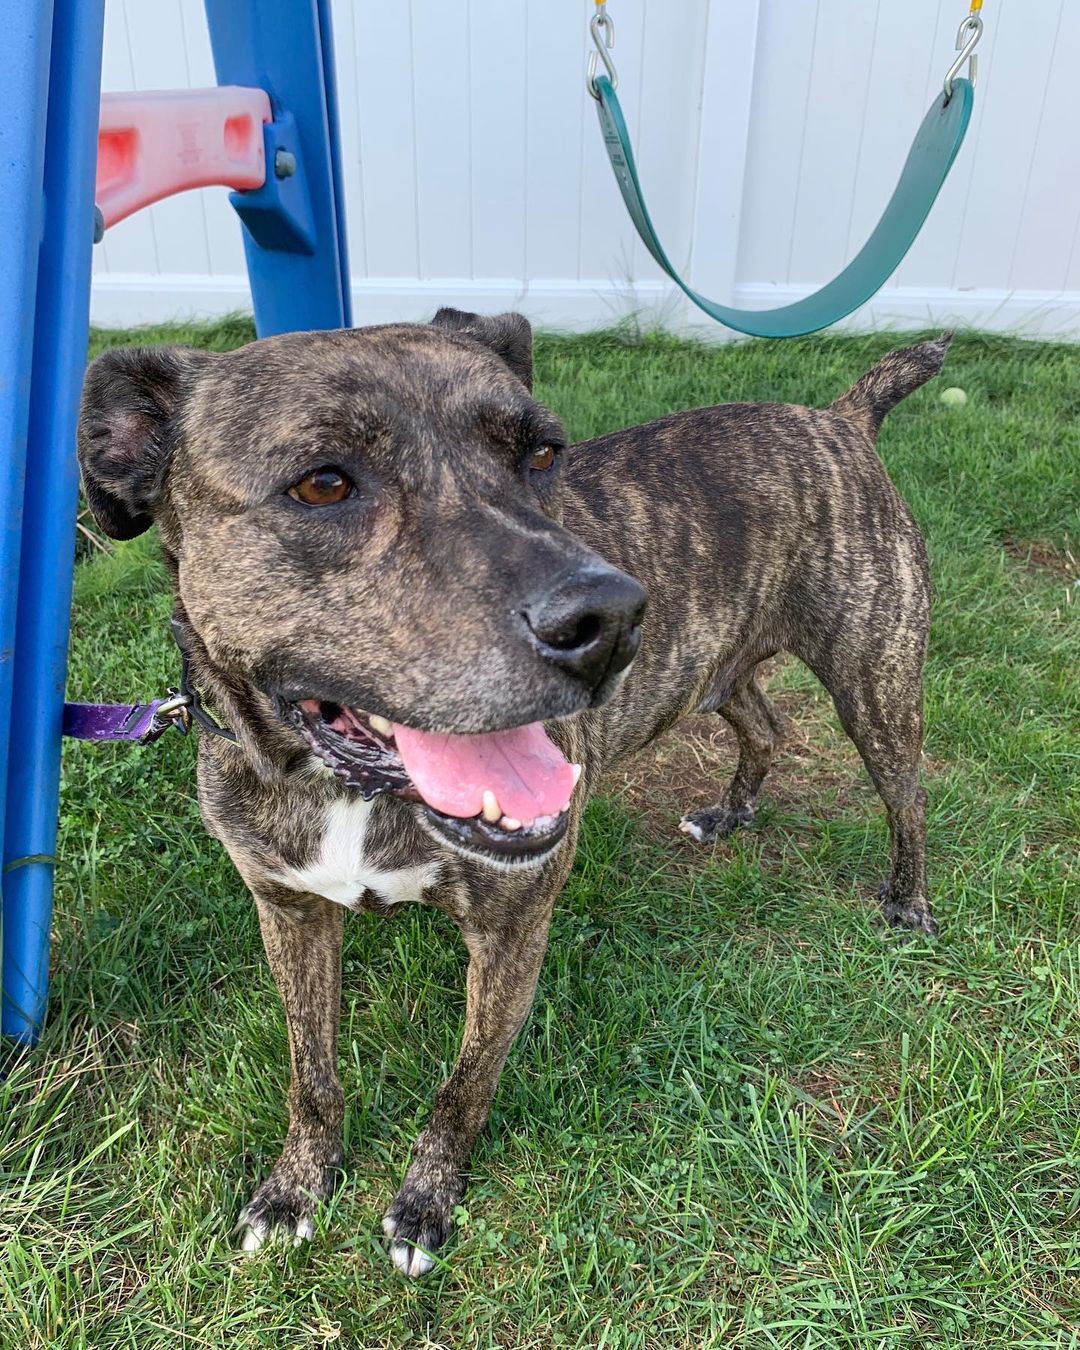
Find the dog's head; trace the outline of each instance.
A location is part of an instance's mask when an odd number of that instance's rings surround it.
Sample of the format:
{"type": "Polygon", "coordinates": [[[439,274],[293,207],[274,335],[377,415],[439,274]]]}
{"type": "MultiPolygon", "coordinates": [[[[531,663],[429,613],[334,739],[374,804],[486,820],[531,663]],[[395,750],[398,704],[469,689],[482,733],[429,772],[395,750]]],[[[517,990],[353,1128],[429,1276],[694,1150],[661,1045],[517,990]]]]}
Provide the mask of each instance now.
{"type": "Polygon", "coordinates": [[[532,397],[532,331],[520,315],[484,318],[444,309],[431,324],[283,335],[223,355],[168,347],[107,352],[87,372],[79,430],[79,456],[91,509],[109,535],[130,539],[157,521],[188,623],[223,680],[271,708],[338,773],[367,794],[385,790],[421,800],[430,827],[460,848],[510,860],[541,859],[563,833],[574,773],[539,725],[604,702],[635,655],[645,595],[638,583],[605,562],[560,525],[560,471],[566,440],[559,422],[532,397]]]}

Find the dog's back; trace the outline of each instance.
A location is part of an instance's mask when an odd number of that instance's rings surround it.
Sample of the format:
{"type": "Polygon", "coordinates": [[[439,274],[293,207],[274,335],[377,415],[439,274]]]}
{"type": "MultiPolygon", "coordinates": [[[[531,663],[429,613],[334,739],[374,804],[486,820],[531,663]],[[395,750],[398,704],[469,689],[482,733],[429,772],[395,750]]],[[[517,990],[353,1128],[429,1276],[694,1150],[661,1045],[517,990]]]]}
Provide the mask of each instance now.
{"type": "Polygon", "coordinates": [[[799,559],[806,545],[817,546],[823,533],[840,534],[874,523],[867,518],[868,496],[885,508],[900,502],[874,446],[883,419],[895,405],[940,371],[952,335],[946,333],[938,339],[890,353],[825,410],[780,403],[731,403],[681,412],[574,446],[567,467],[569,494],[565,509],[567,524],[638,576],[635,563],[654,571],[657,547],[670,556],[676,576],[693,566],[722,567],[733,552],[759,563],[785,546],[799,559]]]}
{"type": "Polygon", "coordinates": [[[574,447],[567,468],[566,524],[593,547],[646,584],[650,598],[642,648],[625,690],[610,708],[597,713],[597,744],[610,758],[640,747],[694,708],[719,708],[762,659],[781,649],[794,652],[821,676],[836,663],[858,665],[844,650],[853,645],[884,660],[897,647],[921,664],[929,608],[929,582],[923,537],[876,451],[876,435],[888,410],[940,370],[950,338],[945,337],[889,354],[826,410],[786,404],[728,404],[683,412],[574,447]]]}

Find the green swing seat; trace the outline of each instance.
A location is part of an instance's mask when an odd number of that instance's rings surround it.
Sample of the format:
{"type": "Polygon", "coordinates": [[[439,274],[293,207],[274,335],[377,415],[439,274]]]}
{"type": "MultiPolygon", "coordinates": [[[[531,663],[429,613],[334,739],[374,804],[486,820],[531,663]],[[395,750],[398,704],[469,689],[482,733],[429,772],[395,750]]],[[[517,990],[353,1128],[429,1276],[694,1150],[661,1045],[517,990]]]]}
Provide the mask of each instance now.
{"type": "Polygon", "coordinates": [[[768,310],[743,310],[714,302],[693,289],[676,271],[658,239],[643,196],[626,121],[610,77],[601,74],[592,81],[605,145],[623,200],[642,241],[659,266],[701,310],[729,328],[758,337],[785,338],[814,332],[837,322],[871,298],[896,269],[919,233],[963,142],[973,109],[973,83],[963,78],[953,79],[951,96],[940,95],[931,106],[919,128],[896,187],[877,226],[857,255],[839,275],[809,296],[787,305],[768,310]]]}

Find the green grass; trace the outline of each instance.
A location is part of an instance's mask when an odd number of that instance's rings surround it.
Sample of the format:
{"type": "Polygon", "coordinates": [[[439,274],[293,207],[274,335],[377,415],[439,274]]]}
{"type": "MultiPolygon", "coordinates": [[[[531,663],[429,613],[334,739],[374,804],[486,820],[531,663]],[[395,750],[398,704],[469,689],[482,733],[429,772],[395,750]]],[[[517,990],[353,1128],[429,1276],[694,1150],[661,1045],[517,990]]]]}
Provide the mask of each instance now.
{"type": "MultiPolygon", "coordinates": [[[[758,828],[700,853],[617,786],[591,806],[577,866],[558,910],[534,1015],[510,1059],[446,1262],[418,1286],[398,1279],[380,1248],[379,1223],[457,1040],[463,1008],[464,951],[447,922],[422,910],[348,921],[340,1065],[347,1096],[347,1180],[309,1248],[238,1261],[227,1230],[284,1136],[287,1059],[282,1015],[261,952],[253,908],[222,850],[203,833],[194,798],[192,745],[174,737],[150,749],[70,746],[66,755],[50,1020],[39,1048],[15,1062],[0,1089],[0,1346],[7,1347],[623,1347],[1080,1347],[1080,567],[1080,355],[1075,348],[960,336],[941,380],[916,394],[886,422],[881,450],[928,537],[937,597],[927,687],[932,890],[941,939],[905,942],[878,930],[873,895],[888,863],[883,813],[809,674],[789,663],[772,686],[812,733],[803,754],[785,758],[758,828]],[[946,409],[936,395],[951,383],[967,389],[967,408],[946,409]]],[[[596,335],[538,341],[538,391],[579,438],[686,407],[736,398],[827,403],[898,338],[834,338],[714,347],[596,335]]],[[[162,572],[145,538],[78,567],[70,687],[73,696],[117,699],[157,693],[176,676],[162,572]]],[[[149,335],[225,349],[249,335],[241,321],[149,335]]],[[[663,756],[651,772],[661,806],[669,789],[663,756]]],[[[134,335],[96,334],[95,350],[134,335]]]]}

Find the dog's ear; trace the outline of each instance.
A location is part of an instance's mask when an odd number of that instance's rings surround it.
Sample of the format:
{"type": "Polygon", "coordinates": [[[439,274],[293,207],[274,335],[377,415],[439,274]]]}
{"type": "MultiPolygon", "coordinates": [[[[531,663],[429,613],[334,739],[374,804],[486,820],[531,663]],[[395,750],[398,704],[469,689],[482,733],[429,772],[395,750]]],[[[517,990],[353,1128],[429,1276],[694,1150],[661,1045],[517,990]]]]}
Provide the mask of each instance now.
{"type": "Polygon", "coordinates": [[[95,520],[109,536],[128,540],[142,534],[153,522],[153,508],[160,492],[175,441],[178,413],[195,369],[213,357],[187,348],[167,347],[115,349],[100,356],[89,367],[84,382],[77,437],[77,451],[87,498],[95,520]]]}
{"type": "Polygon", "coordinates": [[[488,347],[500,358],[531,392],[533,380],[532,326],[522,314],[508,313],[492,316],[479,315],[450,308],[441,308],[434,317],[432,325],[473,339],[488,347]]]}

